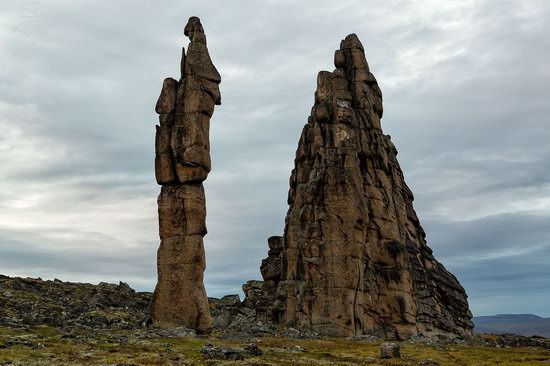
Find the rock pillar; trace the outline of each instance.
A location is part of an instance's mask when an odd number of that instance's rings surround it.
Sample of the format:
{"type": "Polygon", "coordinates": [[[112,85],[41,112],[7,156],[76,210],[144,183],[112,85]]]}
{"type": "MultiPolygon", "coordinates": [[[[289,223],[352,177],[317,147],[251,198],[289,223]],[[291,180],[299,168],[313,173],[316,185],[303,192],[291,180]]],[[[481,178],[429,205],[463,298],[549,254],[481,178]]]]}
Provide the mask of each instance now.
{"type": "Polygon", "coordinates": [[[202,182],[206,179],[211,168],[209,134],[210,119],[214,111],[214,106],[221,104],[219,86],[221,77],[211,61],[207,47],[205,34],[199,18],[191,16],[183,32],[191,40],[186,54],[183,48],[181,63],[181,76],[179,81],[171,78],[165,79],[156,107],[160,123],[156,126],[155,159],[155,173],[157,182],[162,186],[158,200],[159,232],[161,240],[157,258],[158,281],[154,294],[152,308],[152,321],[154,326],[165,327],[184,326],[195,330],[199,333],[210,333],[212,322],[202,276],[206,266],[203,238],[207,232],[205,194],[202,182]]]}
{"type": "Polygon", "coordinates": [[[266,312],[268,317],[294,327],[333,336],[373,334],[392,339],[404,339],[416,335],[463,335],[471,333],[473,326],[465,291],[456,278],[435,259],[426,241],[426,236],[413,207],[413,195],[406,183],[397,159],[397,151],[389,135],[383,134],[381,126],[383,111],[382,92],[368,65],[362,44],[355,34],[350,34],[342,42],[334,57],[335,71],[322,71],[318,74],[314,105],[300,138],[291,177],[288,198],[289,207],[282,240],[270,239],[270,254],[262,264],[264,291],[272,305],[266,312]]]}

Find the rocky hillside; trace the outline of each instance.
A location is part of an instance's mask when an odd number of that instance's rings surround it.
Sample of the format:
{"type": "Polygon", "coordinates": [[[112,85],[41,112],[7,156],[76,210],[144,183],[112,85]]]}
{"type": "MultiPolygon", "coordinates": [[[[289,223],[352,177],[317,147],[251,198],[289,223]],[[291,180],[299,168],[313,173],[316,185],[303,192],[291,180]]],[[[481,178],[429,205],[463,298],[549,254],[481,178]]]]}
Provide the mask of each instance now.
{"type": "MultiPolygon", "coordinates": [[[[152,292],[137,292],[122,282],[118,284],[101,283],[97,285],[85,283],[74,283],[57,280],[43,280],[39,278],[23,278],[0,275],[0,326],[12,327],[46,325],[67,330],[84,328],[93,329],[129,330],[140,329],[149,324],[152,292]]],[[[239,295],[227,295],[220,299],[208,298],[215,329],[219,335],[234,337],[280,335],[284,335],[287,329],[256,320],[256,312],[247,301],[241,302],[239,295]]],[[[289,334],[297,336],[316,336],[316,334],[302,333],[291,329],[289,334]]]]}
{"type": "MultiPolygon", "coordinates": [[[[23,278],[0,275],[0,327],[29,329],[35,326],[52,326],[66,332],[86,330],[125,331],[140,331],[149,329],[149,317],[152,292],[137,292],[124,282],[118,284],[100,283],[96,284],[64,282],[59,280],[43,280],[39,278],[23,278]]],[[[324,338],[315,332],[305,332],[275,324],[265,320],[258,320],[254,303],[263,283],[259,281],[250,281],[242,287],[248,296],[242,302],[238,295],[227,295],[220,299],[209,297],[209,305],[217,337],[244,339],[250,337],[279,337],[295,339],[319,339],[324,338]]],[[[509,346],[528,346],[541,347],[550,349],[550,341],[540,337],[524,337],[517,335],[502,335],[493,337],[494,345],[509,346]]],[[[154,336],[171,334],[177,336],[195,334],[192,330],[180,328],[170,332],[156,330],[149,332],[154,336]]],[[[382,339],[372,335],[351,338],[375,341],[382,339]]],[[[455,341],[462,342],[469,338],[457,337],[455,341]]]]}
{"type": "Polygon", "coordinates": [[[150,302],[152,297],[151,293],[137,292],[124,283],[115,284],[101,283],[97,285],[82,283],[63,282],[57,279],[52,281],[39,279],[11,277],[0,275],[0,325],[47,325],[57,327],[67,327],[78,326],[96,328],[109,328],[130,329],[142,326],[148,318],[150,302]]]}
{"type": "Polygon", "coordinates": [[[196,338],[194,331],[184,328],[160,329],[149,326],[149,313],[152,294],[147,292],[136,292],[124,283],[115,284],[101,283],[97,285],[5,276],[0,275],[0,365],[150,365],[203,365],[320,365],[335,364],[358,365],[370,364],[389,365],[491,365],[495,364],[518,365],[534,365],[550,361],[550,340],[538,337],[525,337],[513,335],[481,335],[449,339],[414,337],[406,342],[401,342],[401,359],[384,359],[380,353],[383,340],[373,335],[333,339],[311,332],[304,332],[263,321],[259,321],[253,303],[262,283],[253,280],[243,287],[248,296],[242,302],[237,295],[229,295],[220,299],[208,298],[215,329],[213,336],[196,338]]]}

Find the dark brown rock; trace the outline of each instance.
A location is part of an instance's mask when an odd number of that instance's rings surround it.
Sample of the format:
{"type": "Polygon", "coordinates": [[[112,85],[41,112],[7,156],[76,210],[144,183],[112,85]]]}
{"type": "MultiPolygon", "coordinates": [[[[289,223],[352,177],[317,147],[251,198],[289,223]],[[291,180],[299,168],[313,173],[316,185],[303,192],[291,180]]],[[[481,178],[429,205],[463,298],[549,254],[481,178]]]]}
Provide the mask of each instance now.
{"type": "Polygon", "coordinates": [[[175,181],[176,178],[174,170],[173,158],[171,154],[167,153],[160,153],[155,155],[155,173],[156,179],[158,184],[167,184],[175,181]]]}
{"type": "Polygon", "coordinates": [[[441,335],[450,336],[471,334],[473,326],[465,292],[455,277],[436,261],[426,243],[425,234],[413,209],[413,196],[406,184],[396,156],[397,151],[389,136],[382,134],[380,122],[383,112],[382,93],[369,69],[363,46],[354,33],[344,39],[334,58],[336,68],[333,72],[321,71],[318,76],[314,107],[300,138],[290,182],[288,201],[290,207],[285,222],[284,236],[269,250],[268,257],[262,263],[264,302],[256,301],[261,307],[257,314],[269,314],[274,320],[302,330],[310,330],[333,336],[351,336],[373,334],[389,339],[404,339],[419,334],[427,336],[441,335]]]}
{"type": "Polygon", "coordinates": [[[175,115],[172,113],[168,114],[160,114],[159,117],[159,122],[161,126],[173,126],[175,122],[175,115]]]}
{"type": "Polygon", "coordinates": [[[266,280],[272,280],[277,282],[280,280],[281,270],[281,265],[279,256],[282,250],[282,237],[278,236],[273,236],[268,239],[268,244],[269,248],[268,257],[262,261],[261,269],[262,277],[266,280]]]}
{"type": "Polygon", "coordinates": [[[205,195],[203,186],[199,184],[194,185],[166,185],[162,187],[160,195],[158,197],[159,233],[161,239],[177,236],[196,235],[206,235],[206,226],[205,222],[206,218],[205,195]]]}
{"type": "Polygon", "coordinates": [[[212,320],[203,281],[203,275],[206,263],[203,240],[206,231],[206,210],[204,189],[202,183],[207,177],[211,167],[210,159],[209,126],[214,107],[221,99],[218,85],[221,79],[208,54],[203,27],[197,17],[191,17],[184,31],[191,41],[187,53],[183,48],[180,71],[182,76],[179,82],[171,78],[166,78],[155,110],[159,113],[160,126],[157,126],[155,149],[155,171],[157,182],[163,185],[158,199],[159,233],[161,240],[157,259],[158,281],[152,301],[152,321],[154,326],[167,328],[184,326],[202,334],[211,332],[212,320]]]}
{"type": "Polygon", "coordinates": [[[155,109],[158,114],[170,114],[174,112],[175,108],[176,93],[177,89],[178,83],[175,79],[171,78],[166,78],[163,83],[163,86],[155,108],[155,109]]]}

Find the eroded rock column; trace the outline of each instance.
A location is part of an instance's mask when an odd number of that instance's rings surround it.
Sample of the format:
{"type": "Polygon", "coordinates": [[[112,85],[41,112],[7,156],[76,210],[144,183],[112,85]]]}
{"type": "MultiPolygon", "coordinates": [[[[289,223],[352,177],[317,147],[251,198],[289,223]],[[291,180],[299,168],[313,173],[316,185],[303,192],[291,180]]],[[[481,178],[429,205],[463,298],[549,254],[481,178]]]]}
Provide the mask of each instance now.
{"type": "Polygon", "coordinates": [[[165,79],[156,107],[160,123],[156,128],[155,157],[155,173],[158,184],[162,185],[161,192],[158,198],[159,232],[161,240],[157,258],[158,281],[154,294],[152,308],[152,320],[154,326],[165,327],[184,326],[195,330],[199,333],[209,333],[213,327],[203,280],[203,275],[206,263],[203,239],[206,233],[206,215],[205,194],[202,182],[206,179],[211,168],[210,158],[209,127],[215,105],[221,104],[219,86],[221,78],[210,58],[207,47],[205,33],[198,17],[190,17],[183,33],[191,40],[186,54],[182,49],[181,74],[179,81],[172,78],[165,79]]]}
{"type": "Polygon", "coordinates": [[[397,159],[397,151],[390,137],[382,133],[381,122],[383,112],[382,93],[367,63],[363,46],[354,33],[343,40],[334,57],[335,71],[321,71],[318,75],[314,106],[300,138],[290,182],[288,198],[289,207],[282,239],[270,240],[269,257],[262,263],[263,287],[266,301],[272,303],[265,311],[268,318],[305,330],[313,330],[330,336],[346,336],[362,334],[375,334],[392,339],[404,339],[416,335],[470,335],[473,326],[465,292],[458,280],[435,259],[426,241],[426,236],[413,207],[413,195],[406,183],[397,159]]]}

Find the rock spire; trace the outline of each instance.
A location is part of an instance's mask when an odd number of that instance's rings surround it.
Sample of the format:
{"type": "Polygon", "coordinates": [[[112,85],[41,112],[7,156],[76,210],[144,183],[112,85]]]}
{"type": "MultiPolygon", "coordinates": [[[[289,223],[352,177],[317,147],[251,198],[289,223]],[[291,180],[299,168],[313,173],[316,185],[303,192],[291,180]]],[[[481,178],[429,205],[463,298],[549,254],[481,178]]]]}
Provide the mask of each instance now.
{"type": "Polygon", "coordinates": [[[157,182],[162,186],[158,201],[159,229],[161,241],[157,259],[158,281],[154,294],[152,306],[152,325],[161,327],[184,326],[195,330],[199,333],[209,333],[213,327],[203,280],[203,273],[206,265],[203,238],[206,233],[206,217],[205,194],[202,182],[206,179],[211,168],[209,134],[210,119],[214,111],[214,106],[221,104],[219,86],[221,78],[210,58],[206,43],[205,32],[198,17],[190,17],[183,33],[190,39],[187,54],[183,48],[181,63],[181,76],[179,81],[172,78],[165,79],[156,107],[160,123],[156,126],[155,157],[155,173],[157,182]]]}
{"type": "Polygon", "coordinates": [[[406,184],[397,159],[397,151],[390,137],[383,134],[380,123],[383,113],[382,94],[366,60],[363,46],[355,34],[350,34],[342,42],[334,57],[334,72],[321,71],[318,75],[314,107],[301,135],[290,180],[288,199],[289,206],[283,237],[272,237],[269,241],[269,255],[262,264],[263,292],[269,294],[257,303],[268,318],[297,328],[334,336],[374,334],[391,339],[405,339],[417,334],[454,336],[470,334],[473,327],[466,294],[456,278],[435,259],[426,243],[425,233],[413,208],[413,194],[406,184]]]}

